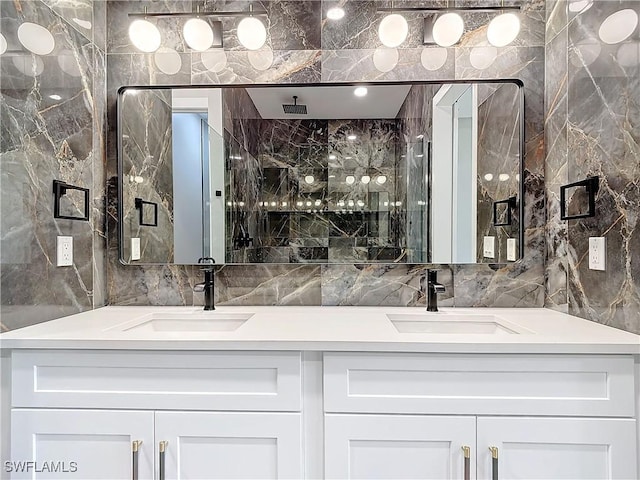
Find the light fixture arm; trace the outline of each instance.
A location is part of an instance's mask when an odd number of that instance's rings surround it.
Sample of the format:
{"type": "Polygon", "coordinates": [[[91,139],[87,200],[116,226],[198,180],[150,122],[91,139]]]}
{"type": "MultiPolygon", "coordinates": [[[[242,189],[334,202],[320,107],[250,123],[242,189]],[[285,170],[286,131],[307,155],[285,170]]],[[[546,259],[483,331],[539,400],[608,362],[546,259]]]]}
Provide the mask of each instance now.
{"type": "Polygon", "coordinates": [[[129,13],[128,16],[133,18],[156,17],[163,17],[167,18],[174,17],[192,17],[196,16],[205,17],[233,17],[246,16],[248,12],[250,16],[265,16],[269,13],[265,10],[253,10],[251,5],[250,7],[250,11],[233,11],[197,12],[177,12],[173,13],[167,12],[162,12],[150,13],[146,12],[146,6],[144,13],[129,13]]]}
{"type": "Polygon", "coordinates": [[[523,8],[520,6],[485,6],[481,7],[467,6],[460,6],[458,7],[381,7],[376,9],[377,12],[387,12],[385,13],[394,12],[399,13],[403,12],[408,13],[431,13],[454,12],[493,12],[509,10],[512,11],[519,11],[523,8]]]}

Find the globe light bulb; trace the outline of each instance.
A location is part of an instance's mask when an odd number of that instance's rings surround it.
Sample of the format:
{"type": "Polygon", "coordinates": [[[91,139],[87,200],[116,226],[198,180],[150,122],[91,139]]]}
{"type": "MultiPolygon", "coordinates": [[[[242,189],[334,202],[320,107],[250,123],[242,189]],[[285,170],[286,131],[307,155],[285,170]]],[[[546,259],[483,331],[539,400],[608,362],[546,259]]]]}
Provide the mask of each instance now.
{"type": "Polygon", "coordinates": [[[155,52],[160,47],[161,41],[161,36],[157,26],[147,20],[141,19],[137,19],[132,22],[129,28],[129,37],[133,45],[140,50],[147,53],[155,52]]]}
{"type": "Polygon", "coordinates": [[[327,12],[327,17],[328,19],[336,21],[341,19],[345,16],[345,12],[343,8],[339,7],[331,7],[327,12]]]}
{"type": "Polygon", "coordinates": [[[266,43],[266,29],[263,23],[258,18],[252,17],[245,17],[239,22],[237,29],[238,40],[244,47],[250,50],[258,50],[266,43]]]}
{"type": "Polygon", "coordinates": [[[401,14],[389,14],[381,22],[378,30],[379,38],[383,45],[390,48],[394,48],[399,46],[406,40],[408,33],[408,25],[406,20],[401,14]]]}
{"type": "Polygon", "coordinates": [[[497,16],[490,21],[487,31],[487,38],[490,44],[496,47],[503,47],[513,42],[517,37],[520,31],[520,19],[515,13],[506,13],[497,16]]]}
{"type": "Polygon", "coordinates": [[[447,13],[437,18],[433,27],[433,37],[435,42],[442,47],[450,47],[458,42],[464,32],[464,22],[460,15],[456,13],[447,13]]]}
{"type": "Polygon", "coordinates": [[[208,23],[200,18],[190,18],[185,24],[183,28],[183,33],[185,41],[191,49],[202,52],[207,50],[212,46],[214,39],[213,31],[208,23]]]}

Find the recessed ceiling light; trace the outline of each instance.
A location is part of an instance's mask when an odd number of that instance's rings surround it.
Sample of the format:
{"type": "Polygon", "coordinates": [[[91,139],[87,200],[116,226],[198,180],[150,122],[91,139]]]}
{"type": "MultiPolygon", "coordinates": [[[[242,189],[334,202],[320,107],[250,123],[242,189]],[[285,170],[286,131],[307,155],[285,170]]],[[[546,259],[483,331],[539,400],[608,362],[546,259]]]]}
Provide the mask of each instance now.
{"type": "Polygon", "coordinates": [[[367,95],[368,91],[369,90],[365,87],[357,87],[354,91],[354,95],[358,97],[363,97],[367,95]]]}
{"type": "Polygon", "coordinates": [[[4,36],[0,33],[0,55],[4,54],[6,52],[7,48],[7,42],[4,36]]]}
{"type": "Polygon", "coordinates": [[[355,176],[351,175],[347,175],[345,179],[346,184],[351,185],[353,185],[355,182],[355,176]]]}
{"type": "Polygon", "coordinates": [[[327,18],[331,20],[339,20],[343,18],[345,14],[345,12],[343,8],[339,7],[331,7],[327,12],[327,18]]]}
{"type": "Polygon", "coordinates": [[[357,139],[357,136],[353,134],[351,134],[347,136],[347,139],[352,141],[357,139]]]}
{"type": "Polygon", "coordinates": [[[57,101],[61,100],[63,98],[59,95],[55,94],[51,95],[49,95],[49,98],[57,101]]]}
{"type": "Polygon", "coordinates": [[[358,199],[357,204],[359,207],[363,207],[365,204],[363,200],[359,200],[358,199]]]}
{"type": "Polygon", "coordinates": [[[345,159],[348,160],[352,159],[352,157],[350,156],[345,156],[345,159]]]}
{"type": "Polygon", "coordinates": [[[488,173],[484,175],[484,179],[487,181],[492,181],[493,179],[493,174],[489,173],[488,173]]]}
{"type": "Polygon", "coordinates": [[[371,177],[368,175],[363,175],[361,178],[361,182],[366,185],[366,184],[370,183],[371,177]]]}
{"type": "Polygon", "coordinates": [[[505,181],[509,180],[510,177],[509,174],[504,173],[500,174],[499,177],[498,177],[500,181],[505,181]]]}
{"type": "Polygon", "coordinates": [[[330,155],[329,156],[329,160],[336,160],[337,158],[337,156],[333,154],[332,154],[330,155]]]}
{"type": "Polygon", "coordinates": [[[304,177],[305,182],[308,184],[313,184],[315,180],[314,176],[312,175],[308,175],[304,177]]]}

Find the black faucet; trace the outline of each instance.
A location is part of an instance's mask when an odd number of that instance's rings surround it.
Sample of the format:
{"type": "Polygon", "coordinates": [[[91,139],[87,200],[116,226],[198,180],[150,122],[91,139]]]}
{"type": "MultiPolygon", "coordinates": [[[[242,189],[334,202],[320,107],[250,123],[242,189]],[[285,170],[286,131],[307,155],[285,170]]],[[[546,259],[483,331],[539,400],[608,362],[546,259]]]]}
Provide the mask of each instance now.
{"type": "Polygon", "coordinates": [[[202,268],[204,275],[204,282],[196,284],[193,288],[194,292],[204,292],[204,311],[215,310],[214,287],[214,266],[215,260],[210,257],[199,258],[198,263],[207,264],[209,265],[202,268]]]}
{"type": "Polygon", "coordinates": [[[438,312],[437,301],[437,293],[444,293],[445,289],[444,285],[437,282],[437,270],[427,270],[427,311],[432,312],[438,312]]]}

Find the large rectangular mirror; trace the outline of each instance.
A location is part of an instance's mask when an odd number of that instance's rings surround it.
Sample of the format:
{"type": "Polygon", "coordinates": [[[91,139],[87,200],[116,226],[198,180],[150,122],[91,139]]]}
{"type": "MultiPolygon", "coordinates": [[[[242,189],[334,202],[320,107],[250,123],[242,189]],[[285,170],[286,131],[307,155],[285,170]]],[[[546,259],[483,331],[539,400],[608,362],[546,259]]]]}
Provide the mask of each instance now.
{"type": "Polygon", "coordinates": [[[520,82],[507,80],[486,82],[406,83],[224,86],[191,88],[123,87],[118,96],[119,232],[121,261],[128,264],[153,263],[196,264],[201,257],[212,257],[216,263],[503,263],[520,259],[522,246],[522,216],[523,94],[520,82]]]}

